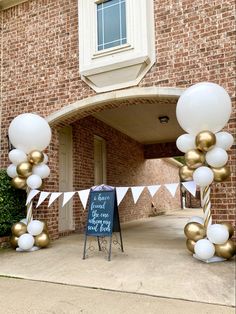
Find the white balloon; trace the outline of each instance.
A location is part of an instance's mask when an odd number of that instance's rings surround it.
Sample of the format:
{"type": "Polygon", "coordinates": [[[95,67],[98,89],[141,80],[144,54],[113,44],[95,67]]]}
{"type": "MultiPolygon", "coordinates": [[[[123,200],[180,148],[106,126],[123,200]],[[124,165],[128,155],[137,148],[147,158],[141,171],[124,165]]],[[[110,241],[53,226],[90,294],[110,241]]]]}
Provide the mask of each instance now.
{"type": "Polygon", "coordinates": [[[35,165],[33,168],[33,174],[37,175],[43,179],[46,178],[50,175],[50,168],[45,164],[38,164],[40,165],[35,165]]]}
{"type": "Polygon", "coordinates": [[[195,148],[195,137],[193,135],[187,134],[183,134],[177,138],[176,145],[178,149],[182,152],[186,153],[187,151],[195,148]]]}
{"type": "Polygon", "coordinates": [[[230,117],[231,112],[232,108],[230,97],[224,88],[214,83],[207,82],[203,82],[194,85],[187,89],[180,97],[177,104],[176,111],[177,119],[181,127],[188,133],[195,135],[201,131],[206,130],[210,131],[214,133],[220,131],[227,123],[230,117]]]}
{"type": "Polygon", "coordinates": [[[33,174],[28,177],[26,182],[28,186],[32,189],[36,189],[40,187],[42,184],[42,178],[41,180],[40,176],[33,174]]]}
{"type": "Polygon", "coordinates": [[[37,220],[33,220],[28,224],[27,229],[27,230],[31,235],[35,236],[40,234],[43,230],[44,225],[43,224],[41,221],[37,220]]]}
{"type": "Polygon", "coordinates": [[[27,161],[27,156],[24,151],[23,151],[19,149],[14,149],[9,152],[9,158],[10,160],[13,164],[18,165],[19,163],[27,161]]]}
{"type": "Polygon", "coordinates": [[[27,225],[27,218],[23,218],[25,219],[20,220],[20,222],[25,223],[23,224],[27,225]]]}
{"type": "Polygon", "coordinates": [[[215,244],[223,244],[227,241],[229,237],[229,233],[226,227],[220,224],[211,224],[207,229],[207,236],[210,241],[215,244]]]}
{"type": "Polygon", "coordinates": [[[47,154],[43,153],[44,157],[44,159],[42,163],[45,164],[49,163],[48,162],[48,158],[47,154]]]}
{"type": "Polygon", "coordinates": [[[230,133],[226,132],[220,132],[215,134],[216,138],[216,146],[221,148],[225,150],[231,149],[230,148],[233,144],[234,143],[234,139],[232,135],[230,133]]]}
{"type": "Polygon", "coordinates": [[[202,217],[196,216],[191,217],[188,221],[188,223],[192,222],[196,222],[202,224],[203,226],[204,222],[204,219],[202,217]]]}
{"type": "Polygon", "coordinates": [[[16,169],[16,165],[12,164],[8,166],[7,171],[8,176],[12,178],[16,177],[18,175],[16,169]]]}
{"type": "Polygon", "coordinates": [[[215,147],[211,149],[211,150],[207,152],[205,157],[206,159],[207,164],[211,166],[211,167],[218,168],[222,167],[226,164],[228,160],[228,156],[227,152],[223,149],[219,147],[215,147]]]}
{"type": "Polygon", "coordinates": [[[18,244],[19,248],[21,248],[23,250],[28,250],[32,248],[34,244],[34,237],[30,234],[26,233],[26,234],[21,235],[18,240],[18,244]]]}
{"type": "Polygon", "coordinates": [[[214,246],[209,240],[205,239],[200,239],[202,240],[198,240],[194,246],[194,251],[197,256],[202,259],[205,260],[209,259],[214,256],[215,252],[215,248],[214,246]]]}
{"type": "Polygon", "coordinates": [[[209,168],[205,166],[202,166],[198,168],[193,172],[193,179],[196,184],[201,187],[205,187],[209,185],[213,182],[214,176],[213,171],[209,168]]]}
{"type": "Polygon", "coordinates": [[[51,138],[51,130],[49,125],[45,119],[35,114],[30,113],[27,113],[16,116],[10,124],[8,132],[10,141],[13,145],[15,147],[22,150],[26,153],[34,150],[38,150],[42,151],[49,145],[51,138]]]}

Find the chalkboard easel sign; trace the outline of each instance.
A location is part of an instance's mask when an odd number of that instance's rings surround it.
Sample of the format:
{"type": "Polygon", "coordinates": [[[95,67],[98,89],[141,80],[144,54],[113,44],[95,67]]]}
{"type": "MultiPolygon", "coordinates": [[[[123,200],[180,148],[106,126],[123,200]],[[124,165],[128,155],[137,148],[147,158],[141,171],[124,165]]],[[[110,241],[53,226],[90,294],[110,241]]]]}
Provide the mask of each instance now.
{"type": "Polygon", "coordinates": [[[97,237],[99,251],[101,251],[100,241],[99,237],[110,237],[108,256],[109,262],[111,258],[112,234],[114,232],[119,232],[120,236],[120,246],[123,253],[123,244],[120,225],[118,209],[116,197],[116,189],[103,185],[90,191],[90,198],[88,212],[87,224],[85,234],[84,250],[83,255],[83,259],[85,259],[87,239],[87,236],[92,236],[97,237]]]}

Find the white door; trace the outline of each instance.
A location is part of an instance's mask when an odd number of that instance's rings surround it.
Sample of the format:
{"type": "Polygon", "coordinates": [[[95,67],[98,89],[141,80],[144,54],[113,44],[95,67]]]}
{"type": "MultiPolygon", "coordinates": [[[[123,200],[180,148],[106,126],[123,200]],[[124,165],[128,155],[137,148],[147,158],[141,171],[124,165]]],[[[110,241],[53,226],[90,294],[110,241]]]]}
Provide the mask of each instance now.
{"type": "Polygon", "coordinates": [[[100,137],[96,136],[94,136],[94,184],[97,185],[106,184],[106,143],[104,139],[100,137]]]}
{"type": "MultiPolygon", "coordinates": [[[[68,192],[73,191],[72,165],[72,127],[65,127],[59,131],[59,192],[68,192]]],[[[59,212],[59,232],[71,230],[73,229],[73,202],[71,199],[62,209],[62,201],[63,197],[60,197],[59,212]]]]}

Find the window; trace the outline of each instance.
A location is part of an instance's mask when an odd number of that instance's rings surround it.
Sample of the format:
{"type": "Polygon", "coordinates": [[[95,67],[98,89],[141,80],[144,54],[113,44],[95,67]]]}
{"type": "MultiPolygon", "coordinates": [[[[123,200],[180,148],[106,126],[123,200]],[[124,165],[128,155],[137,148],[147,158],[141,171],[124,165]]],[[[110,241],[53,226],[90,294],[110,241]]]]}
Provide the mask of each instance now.
{"type": "Polygon", "coordinates": [[[97,92],[105,92],[132,86],[137,85],[154,64],[156,59],[155,50],[154,13],[153,0],[78,0],[79,24],[79,69],[82,80],[97,92]]]}
{"type": "Polygon", "coordinates": [[[108,1],[97,4],[97,43],[98,41],[97,49],[98,51],[117,46],[127,43],[126,26],[126,9],[125,4],[126,6],[125,0],[108,0],[108,1]]]}

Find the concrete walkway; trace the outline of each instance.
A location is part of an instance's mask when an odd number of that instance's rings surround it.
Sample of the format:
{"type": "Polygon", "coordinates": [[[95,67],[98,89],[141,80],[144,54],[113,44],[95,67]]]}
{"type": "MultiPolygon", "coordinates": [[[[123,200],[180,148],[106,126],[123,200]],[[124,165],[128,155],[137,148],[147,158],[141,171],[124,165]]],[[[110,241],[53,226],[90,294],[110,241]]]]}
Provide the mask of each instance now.
{"type": "Polygon", "coordinates": [[[206,264],[196,260],[186,251],[183,227],[190,216],[202,214],[197,210],[193,211],[183,210],[168,215],[155,217],[123,225],[124,254],[115,247],[113,249],[111,262],[106,261],[104,252],[98,252],[95,241],[95,249],[86,260],[82,260],[83,244],[83,235],[75,235],[66,237],[52,243],[50,248],[30,253],[18,253],[12,250],[2,250],[0,254],[0,275],[17,277],[42,281],[66,284],[83,287],[92,287],[110,290],[135,293],[153,296],[201,302],[231,306],[235,306],[235,287],[234,289],[235,267],[234,260],[221,263],[206,264]]]}
{"type": "Polygon", "coordinates": [[[109,291],[65,285],[14,279],[12,278],[0,278],[0,312],[6,314],[77,314],[81,313],[86,314],[141,314],[141,313],[154,314],[235,314],[234,309],[229,307],[209,304],[171,299],[146,296],[137,294],[109,291]]]}

